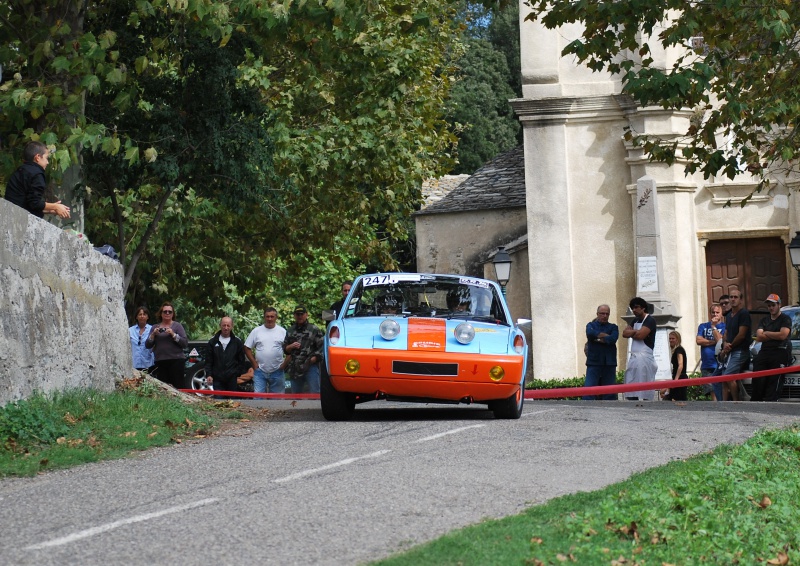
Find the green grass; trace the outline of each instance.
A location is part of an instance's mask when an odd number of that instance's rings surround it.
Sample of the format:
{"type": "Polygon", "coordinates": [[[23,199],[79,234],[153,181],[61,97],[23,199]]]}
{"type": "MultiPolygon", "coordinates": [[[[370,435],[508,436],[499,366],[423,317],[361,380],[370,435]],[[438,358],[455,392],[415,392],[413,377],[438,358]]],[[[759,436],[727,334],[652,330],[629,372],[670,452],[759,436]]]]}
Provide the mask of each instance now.
{"type": "MultiPolygon", "coordinates": [[[[47,396],[36,394],[29,398],[0,407],[0,477],[13,476],[30,476],[46,470],[66,468],[84,463],[124,457],[134,452],[181,441],[182,437],[206,435],[218,420],[207,410],[197,409],[183,403],[177,398],[159,392],[156,387],[145,381],[136,381],[136,385],[112,392],[100,392],[92,390],[74,390],[47,396]]],[[[211,404],[203,403],[203,409],[214,408],[211,404]]]]}
{"type": "Polygon", "coordinates": [[[580,493],[558,498],[516,516],[487,521],[455,532],[404,553],[376,563],[382,566],[419,565],[511,565],[592,564],[649,565],[678,564],[800,564],[800,480],[800,427],[789,429],[759,432],[742,446],[720,446],[713,452],[634,475],[629,480],[592,493],[580,493]]]}

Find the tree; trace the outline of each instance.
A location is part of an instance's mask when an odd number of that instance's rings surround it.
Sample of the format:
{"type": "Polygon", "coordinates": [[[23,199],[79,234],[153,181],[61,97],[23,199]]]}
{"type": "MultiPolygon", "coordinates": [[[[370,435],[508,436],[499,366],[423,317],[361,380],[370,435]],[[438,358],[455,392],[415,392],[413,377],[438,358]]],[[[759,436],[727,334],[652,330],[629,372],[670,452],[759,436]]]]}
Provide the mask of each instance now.
{"type": "Polygon", "coordinates": [[[653,159],[672,163],[678,159],[686,160],[686,173],[702,172],[706,178],[723,175],[731,178],[748,171],[760,179],[759,189],[769,183],[770,175],[795,173],[800,143],[800,136],[796,135],[796,118],[800,113],[800,91],[795,87],[800,71],[800,3],[782,0],[767,0],[755,3],[742,0],[711,0],[687,2],[676,0],[634,0],[626,2],[611,2],[599,0],[531,0],[529,4],[533,11],[528,17],[552,29],[571,23],[580,23],[585,31],[564,49],[563,55],[572,55],[595,71],[607,71],[621,77],[624,91],[643,106],[658,105],[665,109],[694,109],[698,113],[684,136],[676,140],[627,132],[627,137],[650,153],[653,159]],[[681,48],[681,52],[668,68],[658,68],[652,55],[655,43],[665,48],[681,48]]]}
{"type": "Polygon", "coordinates": [[[452,89],[448,104],[448,115],[454,129],[458,130],[458,163],[452,173],[471,173],[499,154],[516,146],[521,142],[521,129],[508,101],[522,93],[514,88],[520,88],[518,7],[512,4],[503,10],[490,10],[474,3],[466,2],[460,13],[460,17],[465,23],[467,35],[465,54],[456,62],[459,69],[459,79],[452,89]],[[516,46],[516,58],[509,59],[512,46],[516,46]]]}
{"type": "MultiPolygon", "coordinates": [[[[114,3],[58,0],[18,0],[0,6],[0,56],[12,78],[0,86],[0,128],[9,144],[1,149],[6,172],[14,166],[13,152],[30,139],[40,139],[55,147],[56,172],[84,162],[92,239],[117,242],[125,259],[126,282],[169,295],[181,291],[207,305],[216,297],[207,277],[186,274],[198,264],[218,278],[240,275],[243,282],[257,283],[256,266],[271,258],[292,257],[313,246],[326,251],[338,245],[369,262],[392,268],[391,243],[408,238],[406,218],[419,202],[421,181],[449,169],[455,139],[443,117],[444,100],[452,83],[451,57],[460,52],[460,33],[448,0],[360,2],[291,1],[274,3],[233,0],[229,2],[194,2],[159,0],[114,3]],[[57,15],[74,6],[80,13],[69,26],[57,15]]],[[[302,261],[285,266],[290,273],[302,271],[302,261]]]]}

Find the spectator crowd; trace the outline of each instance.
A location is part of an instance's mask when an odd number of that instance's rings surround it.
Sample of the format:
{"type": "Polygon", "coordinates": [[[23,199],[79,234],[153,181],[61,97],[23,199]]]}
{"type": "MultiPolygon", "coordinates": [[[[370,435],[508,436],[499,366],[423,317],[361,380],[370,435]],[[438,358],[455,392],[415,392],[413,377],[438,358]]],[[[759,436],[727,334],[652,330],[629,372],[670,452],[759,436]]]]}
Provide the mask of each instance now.
{"type": "MultiPolygon", "coordinates": [[[[781,311],[781,298],[776,294],[770,294],[765,301],[769,316],[763,316],[754,332],[751,313],[744,306],[741,291],[736,290],[720,297],[719,302],[712,304],[709,310],[710,320],[699,324],[695,343],[700,347],[701,377],[741,374],[750,366],[753,341],[759,344],[752,359],[753,371],[776,369],[790,366],[792,357],[790,336],[792,324],[791,318],[781,311]]],[[[635,297],[628,303],[634,319],[620,332],[622,337],[631,339],[628,361],[624,376],[624,383],[654,383],[658,369],[654,354],[657,326],[646,301],[639,297],[635,297]]],[[[585,387],[616,384],[617,344],[620,333],[618,326],[610,321],[610,306],[603,304],[597,308],[596,317],[586,325],[586,370],[585,387]]],[[[705,386],[702,391],[716,401],[777,401],[783,385],[783,375],[753,378],[750,396],[745,390],[741,380],[733,379],[705,386]]],[[[679,332],[672,330],[668,336],[669,342],[672,380],[688,380],[687,357],[679,332]]],[[[687,387],[661,388],[659,392],[663,400],[686,401],[687,387]]],[[[624,393],[624,399],[634,401],[655,399],[656,390],[652,388],[624,393]]],[[[615,394],[585,395],[586,400],[615,400],[619,397],[615,394]]]]}

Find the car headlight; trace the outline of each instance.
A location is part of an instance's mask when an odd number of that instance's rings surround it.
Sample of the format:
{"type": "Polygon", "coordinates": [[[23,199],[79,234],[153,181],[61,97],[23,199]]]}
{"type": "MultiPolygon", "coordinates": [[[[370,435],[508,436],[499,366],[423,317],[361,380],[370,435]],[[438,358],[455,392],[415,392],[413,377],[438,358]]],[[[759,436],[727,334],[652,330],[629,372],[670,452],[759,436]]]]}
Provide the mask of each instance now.
{"type": "Polygon", "coordinates": [[[338,344],[340,337],[340,332],[338,327],[333,326],[329,331],[328,336],[329,342],[332,346],[338,344]]]}
{"type": "Polygon", "coordinates": [[[454,335],[457,341],[462,344],[469,344],[475,337],[475,332],[474,327],[469,323],[465,322],[459,324],[454,330],[454,335]]]}
{"type": "Polygon", "coordinates": [[[379,331],[380,335],[386,340],[392,340],[396,338],[399,334],[401,329],[399,324],[396,320],[392,319],[386,319],[380,324],[379,331]]]}

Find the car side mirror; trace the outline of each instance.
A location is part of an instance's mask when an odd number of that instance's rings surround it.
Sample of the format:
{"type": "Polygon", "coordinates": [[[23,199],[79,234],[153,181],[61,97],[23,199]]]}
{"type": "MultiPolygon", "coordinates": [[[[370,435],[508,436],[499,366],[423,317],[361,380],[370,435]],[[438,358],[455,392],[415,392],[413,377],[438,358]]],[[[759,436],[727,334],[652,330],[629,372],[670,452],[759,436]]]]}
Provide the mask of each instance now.
{"type": "Polygon", "coordinates": [[[321,316],[322,320],[326,322],[330,322],[334,320],[336,317],[336,311],[327,309],[322,311],[322,315],[321,316]]]}

